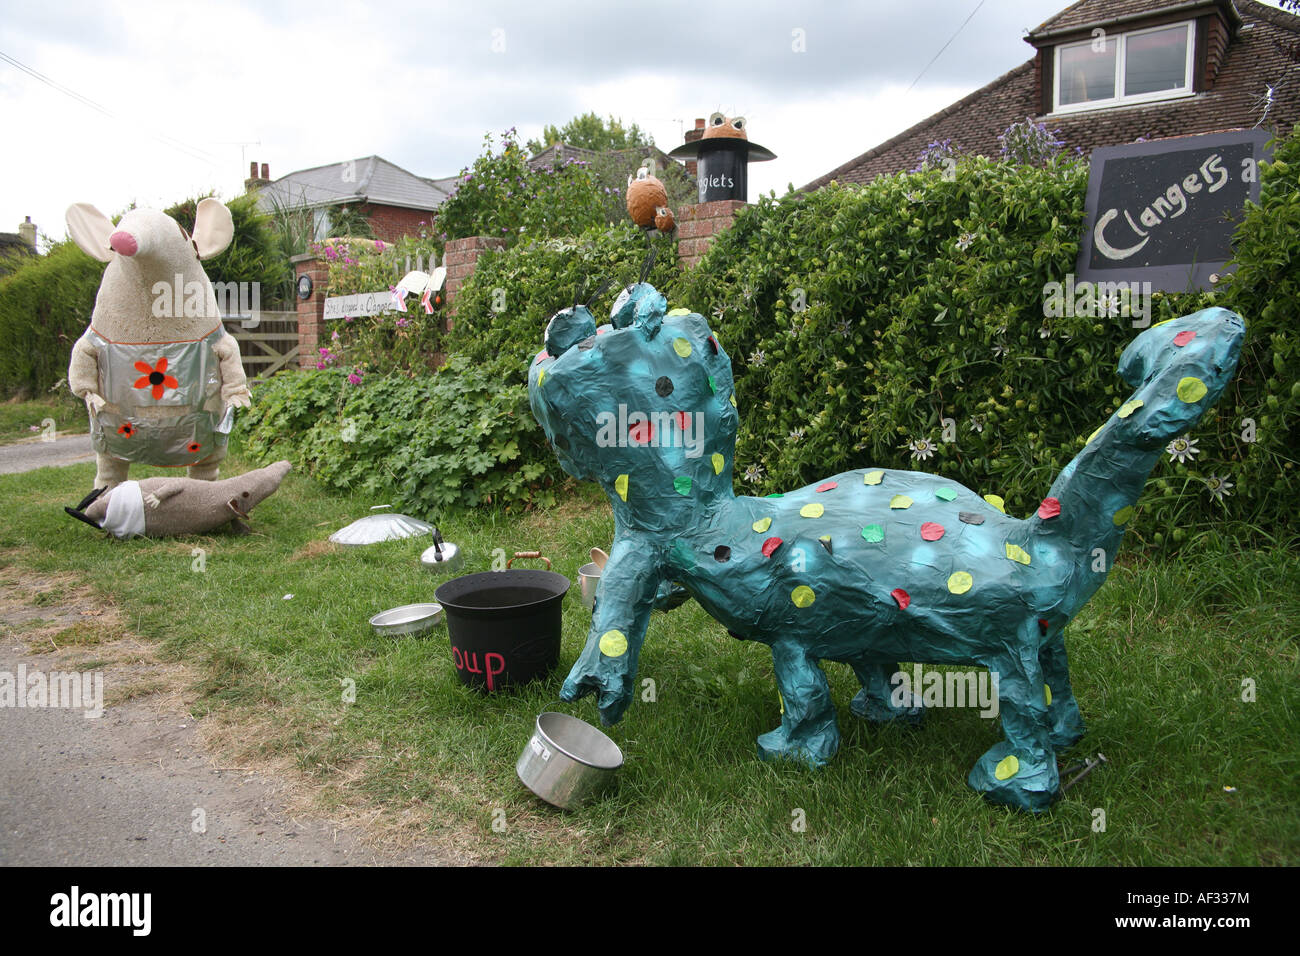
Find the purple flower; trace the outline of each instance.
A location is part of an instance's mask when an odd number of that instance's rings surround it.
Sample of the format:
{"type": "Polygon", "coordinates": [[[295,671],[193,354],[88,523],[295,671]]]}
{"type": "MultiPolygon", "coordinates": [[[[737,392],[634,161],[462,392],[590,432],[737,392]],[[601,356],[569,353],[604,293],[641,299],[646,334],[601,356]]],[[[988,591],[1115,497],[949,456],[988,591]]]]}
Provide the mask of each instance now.
{"type": "Polygon", "coordinates": [[[316,370],[324,370],[326,367],[325,363],[321,362],[316,362],[316,370]]]}
{"type": "Polygon", "coordinates": [[[347,323],[351,323],[355,320],[354,319],[353,317],[349,315],[344,317],[344,321],[347,323]]]}
{"type": "Polygon", "coordinates": [[[375,240],[374,244],[376,251],[383,251],[385,247],[384,241],[380,240],[375,240]]]}
{"type": "Polygon", "coordinates": [[[405,328],[410,324],[409,320],[404,317],[398,317],[396,320],[396,326],[399,328],[405,328]]]}
{"type": "Polygon", "coordinates": [[[360,384],[362,380],[361,375],[356,371],[354,371],[347,376],[348,382],[355,386],[360,384]]]}

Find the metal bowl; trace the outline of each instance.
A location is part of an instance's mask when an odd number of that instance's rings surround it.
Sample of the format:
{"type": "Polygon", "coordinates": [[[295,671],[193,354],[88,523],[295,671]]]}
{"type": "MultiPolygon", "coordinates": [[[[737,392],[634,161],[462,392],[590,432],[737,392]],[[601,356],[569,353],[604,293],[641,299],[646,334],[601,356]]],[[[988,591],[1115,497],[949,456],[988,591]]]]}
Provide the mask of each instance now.
{"type": "Polygon", "coordinates": [[[592,562],[580,567],[578,574],[581,600],[588,609],[594,609],[594,605],[597,588],[599,584],[602,570],[600,566],[592,562]]]}
{"type": "Polygon", "coordinates": [[[562,809],[574,809],[603,795],[613,784],[624,759],[620,748],[607,736],[582,720],[562,713],[545,712],[537,718],[534,732],[517,761],[517,774],[522,783],[543,800],[562,809]]]}
{"type": "Polygon", "coordinates": [[[369,623],[377,634],[393,637],[402,636],[419,636],[429,631],[442,620],[442,606],[436,603],[421,603],[402,606],[383,611],[370,619],[369,623]]]}

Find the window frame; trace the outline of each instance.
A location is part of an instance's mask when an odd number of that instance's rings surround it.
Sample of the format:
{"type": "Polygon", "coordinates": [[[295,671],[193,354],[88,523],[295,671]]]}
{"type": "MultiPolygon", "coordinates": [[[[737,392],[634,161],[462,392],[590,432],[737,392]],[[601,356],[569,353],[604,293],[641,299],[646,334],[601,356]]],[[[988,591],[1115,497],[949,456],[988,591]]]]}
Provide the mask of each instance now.
{"type": "Polygon", "coordinates": [[[1062,78],[1061,55],[1063,51],[1093,44],[1094,38],[1054,46],[1052,97],[1054,114],[1074,113],[1183,98],[1195,95],[1195,52],[1196,32],[1194,19],[1145,28],[1107,36],[1107,41],[1116,43],[1114,87],[1116,94],[1109,98],[1066,104],[1060,103],[1062,78]],[[1169,30],[1174,27],[1182,27],[1186,32],[1186,50],[1184,68],[1184,87],[1172,90],[1159,90],[1141,94],[1128,95],[1124,90],[1126,81],[1125,66],[1128,38],[1156,32],[1169,30]]]}

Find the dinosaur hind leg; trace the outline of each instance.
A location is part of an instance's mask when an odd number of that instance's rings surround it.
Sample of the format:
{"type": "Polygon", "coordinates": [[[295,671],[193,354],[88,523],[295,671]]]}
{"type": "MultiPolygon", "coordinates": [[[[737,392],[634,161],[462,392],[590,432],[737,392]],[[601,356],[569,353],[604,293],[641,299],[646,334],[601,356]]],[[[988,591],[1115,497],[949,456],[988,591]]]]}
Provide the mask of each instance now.
{"type": "Polygon", "coordinates": [[[1085,726],[1070,683],[1068,663],[1063,636],[1063,628],[1051,634],[1039,653],[1039,661],[1045,686],[1044,695],[1048,705],[1048,715],[1051,727],[1050,740],[1054,749],[1061,750],[1074,744],[1084,736],[1085,726]]]}
{"type": "Polygon", "coordinates": [[[794,759],[818,768],[828,762],[837,752],[840,739],[835,712],[826,678],[816,660],[794,641],[779,640],[772,645],[773,663],[783,708],[781,726],[758,737],[758,754],[763,760],[794,759]]]}
{"type": "Polygon", "coordinates": [[[1004,739],[988,750],[977,762],[968,777],[968,784],[993,802],[1006,804],[1036,813],[1047,810],[1060,794],[1059,774],[1051,736],[1052,724],[1045,699],[1043,674],[1039,661],[1039,631],[1036,618],[1022,625],[1011,646],[986,662],[992,674],[996,676],[1000,714],[1004,739]]]}
{"type": "Polygon", "coordinates": [[[899,681],[896,676],[899,672],[899,665],[868,661],[851,663],[862,688],[851,702],[850,708],[854,714],[875,723],[899,721],[912,725],[920,725],[924,716],[919,695],[914,694],[907,684],[899,681]]]}

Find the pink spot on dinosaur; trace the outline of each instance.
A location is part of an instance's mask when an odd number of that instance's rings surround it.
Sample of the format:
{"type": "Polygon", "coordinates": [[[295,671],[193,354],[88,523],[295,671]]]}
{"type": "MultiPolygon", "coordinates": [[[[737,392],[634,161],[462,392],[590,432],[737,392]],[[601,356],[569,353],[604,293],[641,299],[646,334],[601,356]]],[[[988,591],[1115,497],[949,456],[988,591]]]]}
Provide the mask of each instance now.
{"type": "Polygon", "coordinates": [[[1176,335],[1173,340],[1174,344],[1179,347],[1183,347],[1195,338],[1197,333],[1193,330],[1184,330],[1176,335]]]}
{"type": "Polygon", "coordinates": [[[654,435],[653,424],[648,420],[635,423],[629,426],[629,441],[636,444],[648,445],[653,441],[654,435]]]}
{"type": "Polygon", "coordinates": [[[834,481],[826,481],[816,488],[816,492],[825,492],[838,487],[838,483],[834,481]]]}
{"type": "Polygon", "coordinates": [[[945,530],[943,526],[937,523],[931,522],[926,522],[921,525],[920,533],[923,540],[930,541],[936,541],[943,537],[945,530]]]}
{"type": "Polygon", "coordinates": [[[1058,516],[1061,511],[1061,506],[1059,500],[1053,497],[1048,497],[1042,501],[1037,511],[1038,516],[1045,520],[1058,516]]]}

